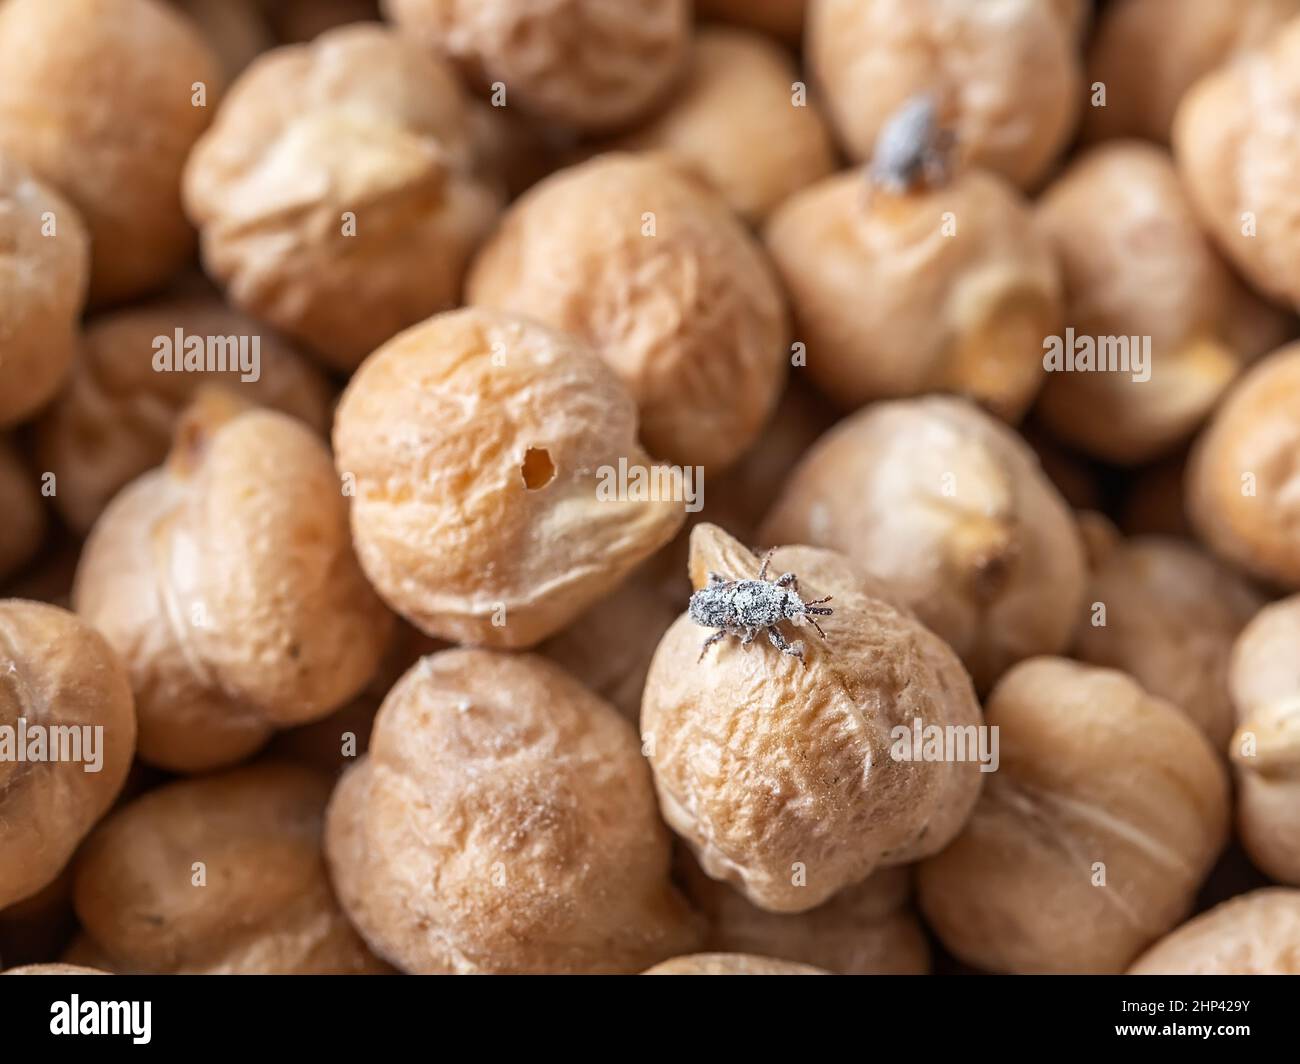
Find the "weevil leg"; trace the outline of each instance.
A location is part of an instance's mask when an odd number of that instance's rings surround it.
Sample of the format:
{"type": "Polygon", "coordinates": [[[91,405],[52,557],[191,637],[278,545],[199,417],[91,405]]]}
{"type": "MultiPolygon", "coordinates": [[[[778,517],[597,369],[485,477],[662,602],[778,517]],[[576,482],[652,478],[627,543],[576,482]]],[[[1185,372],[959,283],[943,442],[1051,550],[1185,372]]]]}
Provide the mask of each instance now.
{"type": "Polygon", "coordinates": [[[779,649],[782,653],[796,658],[803,662],[803,644],[798,642],[792,644],[787,641],[776,627],[772,627],[767,630],[769,639],[773,645],[779,649]]]}
{"type": "Polygon", "coordinates": [[[708,580],[710,585],[714,585],[726,582],[726,578],[717,572],[710,571],[708,574],[708,580]]]}
{"type": "Polygon", "coordinates": [[[776,548],[769,548],[769,550],[764,554],[757,579],[761,581],[766,579],[770,560],[776,548]]]}
{"type": "Polygon", "coordinates": [[[781,575],[776,582],[777,586],[783,587],[787,587],[797,592],[798,590],[798,579],[795,573],[788,572],[781,575]]]}
{"type": "Polygon", "coordinates": [[[702,646],[697,662],[702,661],[709,647],[723,638],[727,634],[725,629],[719,629],[705,640],[702,646]]]}

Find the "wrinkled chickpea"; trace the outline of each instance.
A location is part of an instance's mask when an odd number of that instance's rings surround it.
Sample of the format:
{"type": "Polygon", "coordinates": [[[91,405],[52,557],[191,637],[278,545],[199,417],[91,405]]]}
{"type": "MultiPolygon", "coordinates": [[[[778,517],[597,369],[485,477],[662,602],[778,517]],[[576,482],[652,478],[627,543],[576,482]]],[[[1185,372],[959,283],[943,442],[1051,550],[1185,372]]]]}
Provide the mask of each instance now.
{"type": "MultiPolygon", "coordinates": [[[[665,820],[685,839],[708,876],[731,883],[754,905],[774,913],[804,913],[866,878],[879,867],[901,864],[935,852],[956,835],[974,803],[981,781],[978,764],[894,759],[890,753],[896,726],[978,725],[981,715],[967,676],[949,647],[883,596],[887,594],[840,554],[806,547],[784,547],[772,556],[770,573],[794,572],[804,600],[832,595],[834,615],[826,619],[827,642],[811,634],[804,641],[804,662],[779,652],[763,635],[747,649],[730,637],[701,656],[701,645],[709,633],[683,614],[670,628],[655,653],[644,693],[641,726],[665,820]]],[[[691,584],[703,588],[711,571],[730,579],[754,579],[759,559],[715,526],[704,524],[691,532],[691,584]]]]}
{"type": "Polygon", "coordinates": [[[122,656],[131,676],[140,722],[139,752],[144,761],[175,771],[194,772],[231,764],[259,749],[277,729],[323,717],[359,693],[378,666],[392,620],[365,580],[351,550],[346,505],[323,442],[299,421],[277,412],[242,406],[226,389],[204,392],[178,425],[176,442],[165,466],[140,477],[116,497],[95,526],[80,559],[73,595],[77,613],[100,629],[122,656]]]}
{"type": "MultiPolygon", "coordinates": [[[[1043,337],[1059,328],[1061,307],[1060,274],[1048,243],[1035,229],[1029,207],[1007,181],[984,171],[920,174],[896,173],[887,165],[880,172],[839,174],[794,195],[777,210],[765,230],[766,244],[791,296],[799,339],[807,345],[807,367],[815,383],[843,406],[852,409],[871,401],[945,390],[970,395],[1013,423],[1023,415],[1042,383],[1043,337]]],[[[943,167],[938,128],[919,135],[900,126],[926,101],[917,97],[896,118],[892,130],[905,132],[911,150],[943,167]]]]}
{"type": "Polygon", "coordinates": [[[1158,942],[1138,959],[1128,973],[1135,975],[1300,975],[1300,891],[1265,887],[1233,898],[1194,918],[1158,942]]]}
{"type": "Polygon", "coordinates": [[[689,69],[681,87],[661,113],[616,143],[625,150],[667,151],[708,180],[738,214],[753,224],[760,222],[791,194],[829,174],[837,163],[828,128],[812,100],[795,101],[795,87],[800,74],[784,50],[759,34],[720,28],[701,29],[693,41],[689,69]]]}
{"type": "Polygon", "coordinates": [[[1062,336],[1059,364],[1052,366],[1037,410],[1045,425],[1061,439],[1095,457],[1123,465],[1147,461],[1168,451],[1194,432],[1244,365],[1268,349],[1243,345],[1234,328],[1239,319],[1262,319],[1275,325],[1269,344],[1282,335],[1283,316],[1243,289],[1203,234],[1168,155],[1159,147],[1134,141],[1104,143],[1076,160],[1045,190],[1036,216],[1061,261],[1067,298],[1064,322],[1080,337],[1093,338],[1098,363],[1114,356],[1102,343],[1116,336],[1141,347],[1129,351],[1130,362],[1107,368],[1071,368],[1063,357],[1075,354],[1062,336]]]}
{"type": "Polygon", "coordinates": [[[344,916],[331,892],[321,851],[322,820],[330,792],[330,777],[300,767],[263,761],[253,766],[158,787],[109,816],[91,835],[74,863],[74,905],[89,940],[77,948],[99,950],[102,966],[119,973],[232,974],[379,974],[389,969],[370,953],[344,916]]]}
{"type": "Polygon", "coordinates": [[[415,44],[378,25],[362,24],[331,31],[308,44],[282,47],[260,57],[231,88],[210,130],[194,148],[183,176],[187,214],[200,229],[204,264],[236,305],[310,347],[336,369],[351,370],[376,347],[406,327],[457,303],[468,257],[496,219],[500,198],[478,177],[467,104],[453,71],[415,44]]]}
{"type": "Polygon", "coordinates": [[[410,973],[631,973],[698,944],[696,920],[669,882],[669,846],[634,730],[609,706],[554,664],[538,656],[455,648],[424,658],[391,690],[377,718],[368,756],[344,774],[330,803],[324,845],[344,910],[378,954],[410,973]]]}
{"type": "Polygon", "coordinates": [[[5,744],[0,762],[0,909],[35,893],[56,878],[84,836],[113,803],[125,780],[135,746],[136,725],[127,673],[106,640],[72,613],[47,605],[11,599],[0,601],[0,743],[5,744]],[[57,760],[49,744],[62,741],[53,728],[77,729],[57,760]]]}
{"type": "Polygon", "coordinates": [[[690,0],[622,0],[614,6],[600,0],[568,0],[540,5],[530,0],[381,0],[384,13],[405,32],[457,63],[463,75],[481,91],[538,119],[593,133],[627,125],[650,112],[669,92],[685,67],[690,39],[690,0]]]}
{"type": "Polygon", "coordinates": [[[1300,166],[1300,141],[1292,133],[1300,111],[1300,17],[1270,35],[1267,43],[1206,74],[1185,93],[1175,117],[1172,139],[1180,173],[1188,195],[1201,220],[1225,254],[1257,290],[1285,304],[1300,308],[1300,228],[1297,224],[1294,173],[1300,166]]]}
{"type": "Polygon", "coordinates": [[[802,35],[807,0],[695,0],[695,10],[700,18],[719,21],[744,26],[797,43],[802,35]]]}
{"type": "Polygon", "coordinates": [[[1228,747],[1238,780],[1237,824],[1239,837],[1252,862],[1273,879],[1300,886],[1300,663],[1295,652],[1300,645],[1300,596],[1293,596],[1265,607],[1242,631],[1232,650],[1229,684],[1236,715],[1237,730],[1228,747]]]}
{"type": "Polygon", "coordinates": [[[992,5],[964,0],[809,0],[805,46],[807,68],[823,92],[830,116],[848,153],[859,161],[868,158],[886,121],[904,102],[919,92],[936,93],[968,162],[1001,174],[1025,189],[1038,184],[1068,142],[1078,118],[1082,96],[1082,73],[1077,41],[1080,18],[1077,4],[1052,4],[1037,0],[1006,0],[992,5]]]}
{"type": "Polygon", "coordinates": [[[559,630],[612,589],[642,560],[670,539],[683,520],[682,502],[601,497],[599,469],[627,465],[651,469],[636,440],[636,418],[631,399],[611,370],[575,338],[512,315],[471,308],[435,317],[395,338],[364,362],[347,388],[337,410],[334,438],[337,471],[355,483],[351,522],[358,555],[370,580],[392,608],[432,636],[514,649],[533,645],[559,630]]]}
{"type": "Polygon", "coordinates": [[[1065,651],[1079,620],[1085,581],[1084,555],[1075,522],[1067,505],[1041,471],[1031,449],[1011,430],[967,402],[941,396],[877,404],[839,423],[804,456],[760,530],[763,543],[801,542],[841,551],[886,584],[961,656],[979,691],[987,690],[1005,669],[1026,656],[1065,651]]]}
{"type": "Polygon", "coordinates": [[[86,534],[115,494],[129,482],[165,460],[178,418],[200,390],[216,385],[228,387],[242,398],[292,415],[323,434],[330,421],[330,387],[319,372],[294,349],[250,319],[208,295],[162,299],[94,318],[85,329],[67,386],[39,422],[38,455],[42,469],[54,472],[58,488],[53,500],[62,517],[77,533],[86,534]],[[179,328],[185,337],[225,337],[257,344],[257,380],[243,380],[240,370],[160,372],[155,369],[156,339],[172,339],[179,328]]]}
{"type": "Polygon", "coordinates": [[[883,868],[855,886],[847,887],[818,908],[796,914],[767,913],[730,886],[707,877],[692,858],[684,854],[680,863],[687,897],[709,922],[703,947],[711,951],[779,957],[842,974],[925,974],[930,970],[929,946],[918,919],[908,906],[911,879],[910,870],[902,867],[883,868]]]}
{"type": "Polygon", "coordinates": [[[945,946],[960,959],[988,971],[1010,973],[1119,973],[1140,951],[1187,916],[1197,891],[1227,838],[1229,803],[1228,775],[1216,751],[1181,710],[1145,692],[1125,674],[1053,658],[1037,658],[1014,667],[1000,682],[986,704],[987,725],[999,729],[1000,768],[989,777],[973,814],[956,842],[918,868],[920,910],[945,946]]]}
{"type": "Polygon", "coordinates": [[[0,527],[0,582],[15,574],[39,549],[46,530],[47,521],[35,480],[9,441],[0,435],[0,514],[5,515],[0,527]]]}
{"type": "Polygon", "coordinates": [[[181,267],[192,251],[193,235],[180,208],[180,171],[194,141],[207,124],[222,87],[221,65],[193,23],[160,0],[6,0],[0,11],[0,150],[16,156],[70,200],[83,216],[91,237],[90,300],[97,304],[121,301],[159,287],[181,267]]]}
{"type": "Polygon", "coordinates": [[[1237,636],[1265,602],[1261,595],[1235,571],[1195,545],[1162,536],[1142,536],[1124,541],[1112,526],[1092,544],[1090,581],[1083,616],[1073,648],[1073,656],[1085,663],[1125,671],[1150,694],[1175,704],[1203,731],[1216,750],[1224,750],[1235,723],[1228,691],[1228,659],[1237,636]]]}
{"type": "Polygon", "coordinates": [[[716,953],[703,953],[677,957],[660,963],[642,973],[646,975],[728,976],[743,975],[761,976],[826,975],[830,973],[808,965],[761,956],[720,952],[716,953]]]}
{"type": "Polygon", "coordinates": [[[466,287],[469,303],[523,314],[588,340],[628,385],[639,407],[642,442],[655,457],[683,465],[704,465],[710,475],[733,463],[756,439],[782,391],[788,356],[784,299],[761,249],[718,196],[663,155],[608,154],[550,176],[518,200],[474,262],[466,287]]]}
{"type": "Polygon", "coordinates": [[[85,299],[90,257],[89,238],[78,211],[0,146],[0,289],[5,296],[0,302],[0,429],[27,419],[48,402],[63,384],[75,352],[78,321],[85,299]]]}
{"type": "Polygon", "coordinates": [[[1293,589],[1300,589],[1300,541],[1294,532],[1300,519],[1300,497],[1294,488],[1300,465],[1300,345],[1285,346],[1250,368],[1219,406],[1208,428],[1198,437],[1187,468],[1186,503],[1192,525],[1203,540],[1222,557],[1259,578],[1293,589]]]}
{"type": "Polygon", "coordinates": [[[1233,4],[1217,0],[1113,0],[1102,12],[1087,55],[1087,83],[1105,85],[1105,104],[1085,109],[1084,133],[1090,140],[1135,136],[1167,144],[1177,108],[1186,91],[1201,77],[1243,52],[1268,42],[1288,20],[1300,14],[1300,0],[1238,0],[1233,4]]]}

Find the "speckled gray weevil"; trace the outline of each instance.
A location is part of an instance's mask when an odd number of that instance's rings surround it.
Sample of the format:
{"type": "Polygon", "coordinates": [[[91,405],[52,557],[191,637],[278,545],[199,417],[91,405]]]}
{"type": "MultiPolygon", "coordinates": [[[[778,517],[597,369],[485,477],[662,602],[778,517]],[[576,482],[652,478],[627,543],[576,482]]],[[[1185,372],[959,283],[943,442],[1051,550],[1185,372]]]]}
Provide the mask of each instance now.
{"type": "Polygon", "coordinates": [[[760,631],[765,631],[771,643],[784,653],[803,661],[803,642],[788,643],[777,627],[783,621],[802,617],[807,619],[825,640],[825,634],[813,616],[831,616],[834,610],[820,605],[831,600],[830,596],[805,602],[799,596],[797,575],[786,572],[773,582],[766,578],[773,550],[769,550],[763,560],[756,580],[729,580],[714,572],[710,572],[708,585],[692,593],[687,614],[697,625],[719,629],[704,642],[698,661],[702,660],[709,647],[729,634],[739,637],[743,646],[748,646],[760,631]]]}
{"type": "Polygon", "coordinates": [[[924,93],[910,98],[887,120],[876,141],[869,167],[870,177],[874,184],[896,194],[904,194],[922,180],[931,185],[941,185],[946,182],[948,171],[948,154],[954,141],[950,132],[939,128],[938,103],[932,95],[924,93]]]}

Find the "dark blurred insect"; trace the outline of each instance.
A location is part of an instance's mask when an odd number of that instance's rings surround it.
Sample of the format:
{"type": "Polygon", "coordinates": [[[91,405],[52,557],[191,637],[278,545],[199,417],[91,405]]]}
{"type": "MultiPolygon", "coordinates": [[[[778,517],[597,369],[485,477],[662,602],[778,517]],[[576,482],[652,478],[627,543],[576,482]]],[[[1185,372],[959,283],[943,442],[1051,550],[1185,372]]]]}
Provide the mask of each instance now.
{"type": "Polygon", "coordinates": [[[709,572],[709,583],[692,594],[687,613],[697,625],[719,629],[702,644],[700,661],[709,647],[729,634],[739,638],[742,645],[749,646],[760,631],[765,632],[770,642],[782,652],[803,661],[803,642],[789,643],[777,627],[782,621],[805,617],[825,640],[825,633],[815,620],[815,616],[832,616],[833,610],[820,604],[831,601],[831,596],[806,602],[799,597],[797,575],[787,572],[772,582],[766,578],[773,550],[769,550],[763,559],[757,580],[730,580],[714,572],[709,572]]]}

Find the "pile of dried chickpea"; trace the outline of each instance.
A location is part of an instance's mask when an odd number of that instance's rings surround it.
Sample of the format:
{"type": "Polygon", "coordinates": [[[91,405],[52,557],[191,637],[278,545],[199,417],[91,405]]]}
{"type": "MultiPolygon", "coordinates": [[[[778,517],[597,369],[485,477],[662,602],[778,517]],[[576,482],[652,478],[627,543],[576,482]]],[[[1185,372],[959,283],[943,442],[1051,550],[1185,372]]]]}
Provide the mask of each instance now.
{"type": "Polygon", "coordinates": [[[0,0],[0,968],[127,973],[1275,973],[1300,971],[1300,294],[1300,0],[179,0],[0,0]],[[1133,357],[1123,368],[1053,365],[1045,352],[1084,337],[1133,357]],[[686,607],[699,588],[744,621],[712,643],[686,607]],[[992,744],[993,762],[943,744],[900,756],[897,735],[912,730],[992,744]],[[752,624],[744,605],[763,564],[778,620],[752,624]],[[257,342],[255,364],[213,363],[223,337],[257,342]],[[800,606],[830,596],[818,635],[800,606]]]}

